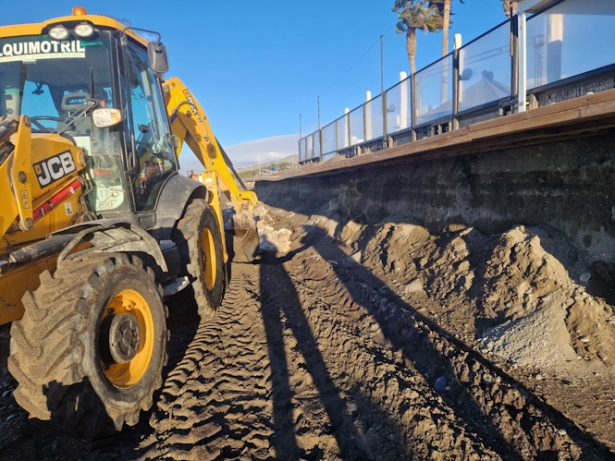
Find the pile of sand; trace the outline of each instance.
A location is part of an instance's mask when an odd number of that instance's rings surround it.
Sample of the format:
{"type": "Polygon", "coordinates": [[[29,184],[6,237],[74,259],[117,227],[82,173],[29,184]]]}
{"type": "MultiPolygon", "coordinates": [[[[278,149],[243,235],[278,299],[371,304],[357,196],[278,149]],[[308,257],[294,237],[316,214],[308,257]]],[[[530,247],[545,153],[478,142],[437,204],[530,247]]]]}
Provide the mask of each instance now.
{"type": "MultiPolygon", "coordinates": [[[[446,322],[445,312],[451,312],[450,323],[466,315],[474,319],[474,325],[464,325],[464,331],[471,331],[485,353],[495,354],[509,363],[546,369],[577,370],[580,364],[602,370],[615,364],[615,318],[613,307],[596,294],[589,291],[587,282],[592,278],[591,270],[580,261],[575,250],[562,235],[548,229],[519,226],[499,235],[484,235],[474,228],[462,226],[449,226],[440,233],[432,232],[406,216],[390,216],[374,225],[342,220],[336,206],[327,206],[318,214],[293,218],[303,224],[287,223],[293,231],[278,227],[275,232],[269,225],[265,210],[259,224],[262,241],[274,243],[279,255],[288,253],[293,245],[300,241],[298,233],[308,234],[311,228],[322,229],[328,237],[336,239],[346,254],[381,277],[406,301],[422,313],[440,313],[438,323],[446,322]]],[[[450,325],[452,331],[458,330],[459,325],[450,325]]]]}
{"type": "Polygon", "coordinates": [[[381,272],[387,279],[401,287],[400,292],[415,306],[438,304],[442,309],[466,309],[475,319],[475,338],[484,346],[483,350],[497,355],[511,363],[538,367],[576,369],[580,363],[591,364],[594,369],[615,364],[615,319],[613,307],[600,297],[589,292],[586,285],[592,276],[591,271],[578,260],[575,250],[562,236],[545,229],[518,226],[500,235],[486,236],[472,228],[450,227],[437,235],[406,218],[396,216],[387,218],[371,229],[364,226],[361,232],[354,231],[355,241],[344,240],[346,245],[358,247],[363,264],[381,272]]]}

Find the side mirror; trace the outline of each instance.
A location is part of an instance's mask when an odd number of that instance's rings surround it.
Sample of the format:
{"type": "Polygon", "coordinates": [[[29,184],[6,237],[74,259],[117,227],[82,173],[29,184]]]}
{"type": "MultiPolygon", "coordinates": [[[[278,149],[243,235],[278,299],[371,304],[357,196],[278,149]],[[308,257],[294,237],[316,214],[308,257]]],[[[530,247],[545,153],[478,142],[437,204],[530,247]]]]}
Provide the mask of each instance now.
{"type": "Polygon", "coordinates": [[[149,60],[153,71],[157,73],[163,74],[169,70],[168,57],[165,45],[161,42],[149,42],[147,48],[149,60]]]}
{"type": "Polygon", "coordinates": [[[172,148],[173,148],[176,152],[179,146],[179,140],[177,135],[169,135],[168,137],[168,141],[172,148]]]}
{"type": "Polygon", "coordinates": [[[118,109],[106,108],[100,108],[94,110],[92,114],[93,120],[94,125],[98,128],[104,128],[113,126],[117,124],[122,121],[121,113],[118,109]]]}

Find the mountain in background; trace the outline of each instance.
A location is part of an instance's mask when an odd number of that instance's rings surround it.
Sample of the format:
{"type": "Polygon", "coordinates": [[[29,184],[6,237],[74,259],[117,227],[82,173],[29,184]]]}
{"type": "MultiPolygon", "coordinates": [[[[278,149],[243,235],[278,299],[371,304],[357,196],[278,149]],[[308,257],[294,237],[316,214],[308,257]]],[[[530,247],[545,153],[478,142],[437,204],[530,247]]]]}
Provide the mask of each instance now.
{"type": "Polygon", "coordinates": [[[299,155],[295,154],[290,156],[265,162],[261,161],[259,166],[258,162],[248,165],[238,167],[234,164],[236,170],[239,172],[257,169],[259,167],[263,169],[267,169],[270,167],[281,164],[288,163],[293,164],[293,165],[298,163],[298,156],[299,155]]]}
{"type": "MultiPolygon", "coordinates": [[[[230,146],[223,146],[233,165],[238,170],[256,166],[260,163],[262,167],[272,164],[286,162],[295,163],[298,161],[298,142],[299,136],[295,134],[270,137],[246,142],[230,146]]],[[[182,153],[180,160],[181,170],[184,173],[194,170],[200,171],[204,168],[187,147],[182,153]]]]}

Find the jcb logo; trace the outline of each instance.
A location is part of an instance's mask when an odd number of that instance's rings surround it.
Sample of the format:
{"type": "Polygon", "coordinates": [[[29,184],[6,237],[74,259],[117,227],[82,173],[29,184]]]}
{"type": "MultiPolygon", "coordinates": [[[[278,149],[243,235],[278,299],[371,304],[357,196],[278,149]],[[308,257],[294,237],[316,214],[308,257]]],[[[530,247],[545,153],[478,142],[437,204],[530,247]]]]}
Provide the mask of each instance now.
{"type": "Polygon", "coordinates": [[[67,151],[47,159],[41,162],[34,164],[34,169],[41,188],[50,184],[75,171],[77,168],[70,151],[67,151]]]}
{"type": "Polygon", "coordinates": [[[192,111],[195,116],[199,116],[199,112],[189,91],[188,90],[184,90],[184,95],[192,111]]]}

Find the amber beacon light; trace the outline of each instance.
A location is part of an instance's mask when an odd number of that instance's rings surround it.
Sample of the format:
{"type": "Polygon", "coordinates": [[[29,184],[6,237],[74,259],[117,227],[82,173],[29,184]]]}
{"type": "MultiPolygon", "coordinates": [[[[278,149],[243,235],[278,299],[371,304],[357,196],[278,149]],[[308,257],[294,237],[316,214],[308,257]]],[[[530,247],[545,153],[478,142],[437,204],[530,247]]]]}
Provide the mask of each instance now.
{"type": "Polygon", "coordinates": [[[85,8],[80,6],[74,6],[72,10],[72,15],[75,16],[80,16],[87,15],[87,12],[85,8]]]}

